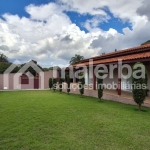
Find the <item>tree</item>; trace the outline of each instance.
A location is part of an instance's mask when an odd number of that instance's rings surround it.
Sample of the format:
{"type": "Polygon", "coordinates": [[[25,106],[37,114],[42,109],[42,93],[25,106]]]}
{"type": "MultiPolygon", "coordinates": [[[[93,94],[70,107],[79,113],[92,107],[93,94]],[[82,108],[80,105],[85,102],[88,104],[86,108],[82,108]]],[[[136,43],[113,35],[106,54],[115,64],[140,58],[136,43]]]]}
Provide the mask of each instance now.
{"type": "Polygon", "coordinates": [[[141,44],[142,45],[150,44],[150,40],[147,41],[141,44]]]}
{"type": "Polygon", "coordinates": [[[146,94],[147,90],[147,83],[148,79],[147,75],[147,71],[144,65],[145,64],[143,64],[139,62],[135,63],[137,64],[134,64],[132,71],[132,89],[133,97],[134,101],[138,104],[139,110],[140,112],[141,110],[141,106],[143,103],[145,99],[147,92],[146,94]],[[141,67],[139,65],[143,66],[144,70],[143,69],[142,71],[144,71],[144,77],[141,76],[142,74],[141,69],[141,67]],[[135,72],[136,74],[136,75],[135,77],[135,72]],[[138,78],[136,77],[137,76],[138,76],[138,78]]]}
{"type": "Polygon", "coordinates": [[[71,58],[70,63],[70,65],[73,65],[79,61],[83,60],[84,58],[84,57],[77,54],[75,56],[71,58]]]}
{"type": "Polygon", "coordinates": [[[49,68],[42,68],[42,69],[44,72],[49,71],[49,68]]]}
{"type": "Polygon", "coordinates": [[[1,53],[0,56],[0,62],[8,62],[7,56],[5,56],[5,55],[1,53]]]}
{"type": "Polygon", "coordinates": [[[53,78],[53,89],[55,93],[56,88],[56,84],[57,82],[56,78],[53,78]]]}
{"type": "MultiPolygon", "coordinates": [[[[98,97],[101,101],[101,99],[103,95],[103,79],[99,78],[97,78],[97,83],[98,93],[98,97]]],[[[103,76],[103,73],[99,73],[99,76],[103,76]]]]}
{"type": "Polygon", "coordinates": [[[49,88],[51,89],[53,86],[53,82],[51,77],[49,80],[49,88]]]}
{"type": "Polygon", "coordinates": [[[59,80],[59,88],[60,94],[62,91],[62,85],[63,79],[61,77],[59,80]]]}
{"type": "Polygon", "coordinates": [[[58,69],[56,70],[61,69],[59,66],[52,66],[54,67],[50,67],[49,70],[55,70],[58,69]]]}
{"type": "Polygon", "coordinates": [[[67,84],[67,79],[69,75],[69,72],[65,72],[65,79],[64,79],[67,84]]]}
{"type": "Polygon", "coordinates": [[[4,62],[0,62],[0,74],[2,74],[6,71],[4,70],[8,70],[6,69],[9,68],[11,64],[12,63],[4,62]]]}
{"type": "MultiPolygon", "coordinates": [[[[34,76],[38,75],[36,74],[38,73],[34,70],[35,69],[30,66],[25,72],[29,72],[34,76]]],[[[37,61],[33,60],[32,60],[29,62],[22,64],[21,63],[21,68],[25,65],[31,62],[32,61],[35,65],[36,64],[43,72],[43,68],[39,65],[38,66],[37,61]]]]}
{"type": "Polygon", "coordinates": [[[83,74],[80,74],[79,85],[79,89],[81,96],[82,97],[83,97],[84,91],[85,79],[83,74]]]}
{"type": "Polygon", "coordinates": [[[67,75],[67,91],[68,95],[70,91],[70,77],[71,76],[67,75]]]}
{"type": "MultiPolygon", "coordinates": [[[[3,74],[12,64],[13,63],[7,62],[0,62],[0,74],[3,74]]],[[[21,68],[17,66],[9,73],[17,73],[20,69],[21,68]]]]}

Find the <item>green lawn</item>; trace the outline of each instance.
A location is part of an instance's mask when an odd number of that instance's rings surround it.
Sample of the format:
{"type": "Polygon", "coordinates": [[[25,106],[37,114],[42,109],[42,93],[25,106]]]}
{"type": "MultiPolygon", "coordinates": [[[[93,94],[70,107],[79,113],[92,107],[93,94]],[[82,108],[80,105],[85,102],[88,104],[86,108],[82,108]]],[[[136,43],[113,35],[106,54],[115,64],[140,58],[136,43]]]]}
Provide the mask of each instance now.
{"type": "Polygon", "coordinates": [[[65,93],[59,94],[58,92],[54,93],[53,91],[15,91],[13,92],[0,92],[0,150],[102,150],[146,150],[150,149],[150,108],[143,107],[144,112],[137,112],[137,107],[109,101],[99,102],[99,99],[87,97],[82,98],[78,95],[68,95],[65,93]]]}

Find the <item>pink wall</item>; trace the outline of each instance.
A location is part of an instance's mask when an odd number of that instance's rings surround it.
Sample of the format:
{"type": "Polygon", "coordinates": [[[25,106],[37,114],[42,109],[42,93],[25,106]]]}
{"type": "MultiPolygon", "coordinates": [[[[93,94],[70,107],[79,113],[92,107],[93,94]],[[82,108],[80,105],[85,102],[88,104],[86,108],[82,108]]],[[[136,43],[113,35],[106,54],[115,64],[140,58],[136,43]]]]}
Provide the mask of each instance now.
{"type": "MultiPolygon", "coordinates": [[[[49,70],[51,71],[44,72],[44,89],[45,89],[49,88],[48,84],[49,80],[49,78],[58,78],[58,74],[57,71],[49,70]]],[[[7,79],[9,86],[10,87],[6,87],[10,90],[12,90],[16,88],[17,88],[18,84],[17,86],[17,83],[14,82],[14,75],[18,75],[17,74],[11,73],[12,74],[8,74],[8,81],[7,79]],[[15,85],[15,88],[14,87],[15,85]]],[[[2,74],[0,74],[0,90],[3,90],[4,88],[4,75],[2,74]]],[[[26,90],[28,88],[29,89],[33,89],[34,85],[30,84],[32,85],[25,85],[23,86],[26,90]]],[[[39,83],[41,81],[41,77],[40,76],[39,83]]],[[[19,81],[19,78],[18,79],[19,81]]]]}

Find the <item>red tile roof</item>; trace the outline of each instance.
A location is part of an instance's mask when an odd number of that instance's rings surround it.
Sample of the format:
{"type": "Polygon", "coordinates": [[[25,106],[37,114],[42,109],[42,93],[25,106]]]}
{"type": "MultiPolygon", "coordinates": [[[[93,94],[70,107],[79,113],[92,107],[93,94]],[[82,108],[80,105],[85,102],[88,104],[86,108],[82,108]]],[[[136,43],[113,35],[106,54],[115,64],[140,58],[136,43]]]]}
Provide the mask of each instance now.
{"type": "Polygon", "coordinates": [[[117,51],[118,52],[113,52],[106,54],[98,56],[83,60],[72,66],[78,66],[89,65],[89,59],[93,59],[93,61],[94,65],[99,64],[111,63],[116,62],[121,59],[122,61],[133,60],[141,59],[146,58],[150,58],[150,44],[145,44],[147,45],[144,45],[136,47],[123,50],[117,51]]]}

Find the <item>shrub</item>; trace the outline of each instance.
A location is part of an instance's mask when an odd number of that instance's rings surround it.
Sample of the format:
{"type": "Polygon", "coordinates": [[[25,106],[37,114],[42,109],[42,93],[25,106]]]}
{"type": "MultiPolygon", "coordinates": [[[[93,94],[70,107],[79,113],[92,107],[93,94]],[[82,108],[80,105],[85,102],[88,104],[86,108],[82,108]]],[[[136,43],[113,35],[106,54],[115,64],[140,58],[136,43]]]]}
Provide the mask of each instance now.
{"type": "Polygon", "coordinates": [[[79,89],[81,96],[82,97],[83,97],[84,91],[85,79],[83,74],[80,75],[79,84],[79,89]]]}
{"type": "Polygon", "coordinates": [[[140,112],[141,110],[141,106],[143,103],[145,99],[147,92],[146,94],[147,90],[147,80],[148,82],[147,72],[145,67],[142,63],[138,62],[135,64],[134,65],[132,71],[132,89],[133,97],[134,101],[138,104],[139,110],[140,112]],[[142,73],[142,72],[137,71],[142,69],[140,68],[142,67],[136,67],[136,68],[134,67],[138,65],[142,65],[144,69],[145,72],[144,77],[140,77],[142,73]],[[136,72],[136,75],[141,78],[138,78],[138,79],[134,77],[134,73],[136,72]]]}
{"type": "Polygon", "coordinates": [[[53,78],[53,89],[55,93],[56,88],[56,84],[57,82],[56,78],[53,78]]]}
{"type": "Polygon", "coordinates": [[[67,80],[66,78],[67,82],[67,92],[69,95],[70,89],[70,77],[71,76],[67,75],[67,80]]]}
{"type": "Polygon", "coordinates": [[[67,80],[69,73],[68,72],[65,72],[65,78],[64,80],[67,84],[67,80]]]}
{"type": "MultiPolygon", "coordinates": [[[[103,95],[103,79],[99,78],[97,78],[97,85],[98,93],[98,97],[101,101],[101,99],[103,95]]],[[[103,73],[99,73],[99,76],[103,76],[103,73]]]]}
{"type": "Polygon", "coordinates": [[[64,81],[61,77],[59,80],[59,91],[62,92],[62,82],[64,81]]]}
{"type": "Polygon", "coordinates": [[[49,80],[49,88],[51,89],[53,86],[53,82],[51,77],[49,80]]]}

